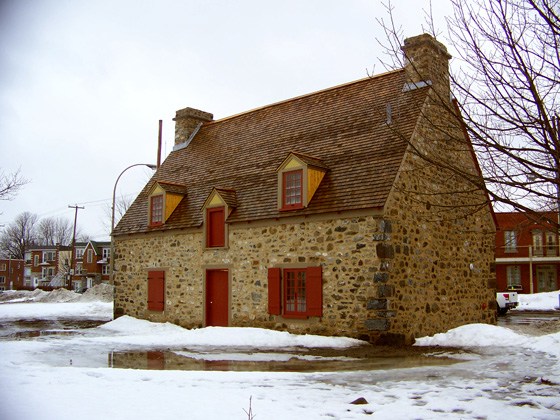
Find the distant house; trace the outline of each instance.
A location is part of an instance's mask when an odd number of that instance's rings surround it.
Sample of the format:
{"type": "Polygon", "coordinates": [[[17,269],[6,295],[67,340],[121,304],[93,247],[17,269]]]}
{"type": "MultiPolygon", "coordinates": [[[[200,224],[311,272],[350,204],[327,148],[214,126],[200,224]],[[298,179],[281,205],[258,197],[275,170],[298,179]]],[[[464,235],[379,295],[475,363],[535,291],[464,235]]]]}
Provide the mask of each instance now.
{"type": "Polygon", "coordinates": [[[108,282],[110,279],[110,242],[88,241],[90,242],[76,243],[74,249],[74,269],[72,279],[72,287],[76,290],[81,290],[89,288],[102,282],[108,282]]]}
{"type": "Polygon", "coordinates": [[[377,343],[410,343],[419,336],[441,332],[466,323],[495,323],[494,220],[489,205],[476,213],[463,211],[474,198],[480,199],[482,192],[458,192],[458,181],[418,157],[413,148],[426,148],[475,172],[478,167],[469,149],[445,147],[448,138],[428,123],[436,122],[469,144],[461,129],[451,127],[448,64],[447,48],[427,34],[405,40],[403,50],[409,62],[405,68],[281,102],[215,121],[210,113],[188,108],[176,112],[175,147],[115,228],[115,318],[123,314],[159,322],[171,322],[189,328],[208,326],[259,327],[293,332],[354,337],[377,343]],[[435,105],[435,94],[449,102],[445,113],[435,105]],[[446,208],[453,217],[441,217],[440,209],[446,208]]]}
{"type": "Polygon", "coordinates": [[[15,290],[19,289],[23,287],[24,273],[24,260],[14,259],[0,259],[0,291],[9,290],[15,290]]]}
{"type": "Polygon", "coordinates": [[[44,246],[33,246],[26,250],[26,265],[25,286],[29,288],[44,287],[57,287],[64,286],[69,267],[70,247],[58,245],[48,245],[44,246]]]}
{"type": "Polygon", "coordinates": [[[558,230],[549,222],[558,220],[558,213],[541,213],[537,216],[518,212],[496,213],[498,227],[495,244],[496,248],[496,274],[498,291],[503,292],[510,290],[522,293],[533,293],[555,291],[560,289],[560,282],[559,278],[560,268],[559,243],[558,230]]]}

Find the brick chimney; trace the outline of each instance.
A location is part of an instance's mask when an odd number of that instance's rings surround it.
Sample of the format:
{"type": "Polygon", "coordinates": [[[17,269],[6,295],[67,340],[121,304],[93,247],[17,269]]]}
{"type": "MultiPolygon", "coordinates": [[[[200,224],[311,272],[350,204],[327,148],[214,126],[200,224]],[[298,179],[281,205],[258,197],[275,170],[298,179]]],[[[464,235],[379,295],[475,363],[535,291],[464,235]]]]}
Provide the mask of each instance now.
{"type": "Polygon", "coordinates": [[[405,71],[406,69],[407,84],[422,86],[426,83],[431,84],[435,90],[441,94],[443,98],[449,98],[450,93],[449,70],[449,62],[451,55],[447,52],[447,48],[429,34],[424,34],[417,36],[405,39],[404,44],[401,48],[406,58],[405,71]]]}
{"type": "Polygon", "coordinates": [[[188,141],[198,128],[202,124],[213,120],[213,114],[188,107],[177,111],[174,120],[176,122],[175,129],[175,145],[176,147],[188,141]]]}

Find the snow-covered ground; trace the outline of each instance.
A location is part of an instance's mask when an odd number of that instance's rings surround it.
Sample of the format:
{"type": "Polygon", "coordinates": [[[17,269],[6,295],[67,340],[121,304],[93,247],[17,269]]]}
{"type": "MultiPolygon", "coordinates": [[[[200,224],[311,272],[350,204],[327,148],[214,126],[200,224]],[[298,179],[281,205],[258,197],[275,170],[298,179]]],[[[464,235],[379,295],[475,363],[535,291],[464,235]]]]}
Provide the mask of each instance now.
{"type": "Polygon", "coordinates": [[[560,292],[557,291],[553,292],[544,293],[528,294],[519,294],[519,306],[514,310],[530,310],[543,311],[554,310],[560,308],[560,292]]]}
{"type": "MultiPolygon", "coordinates": [[[[365,344],[351,339],[292,335],[288,333],[249,328],[210,328],[186,330],[172,324],[157,324],[122,316],[97,328],[76,331],[70,335],[55,334],[23,339],[10,338],[0,341],[0,384],[2,391],[0,418],[12,420],[129,419],[140,420],[158,418],[181,419],[248,419],[249,405],[256,419],[441,419],[560,419],[560,332],[536,336],[527,336],[503,327],[476,324],[464,326],[436,336],[419,339],[418,346],[431,346],[423,357],[454,360],[458,363],[441,365],[414,363],[408,368],[301,373],[297,372],[184,371],[110,368],[113,356],[120,352],[169,351],[176,356],[212,362],[241,360],[272,361],[300,358],[312,365],[322,358],[302,356],[302,348],[319,347],[342,349],[365,344]],[[350,403],[361,397],[367,404],[355,405],[350,403]]],[[[70,295],[5,295],[0,294],[0,324],[5,328],[34,320],[93,319],[111,321],[113,305],[102,296],[70,295]]],[[[521,297],[521,309],[553,310],[558,304],[558,292],[521,297]]]]}

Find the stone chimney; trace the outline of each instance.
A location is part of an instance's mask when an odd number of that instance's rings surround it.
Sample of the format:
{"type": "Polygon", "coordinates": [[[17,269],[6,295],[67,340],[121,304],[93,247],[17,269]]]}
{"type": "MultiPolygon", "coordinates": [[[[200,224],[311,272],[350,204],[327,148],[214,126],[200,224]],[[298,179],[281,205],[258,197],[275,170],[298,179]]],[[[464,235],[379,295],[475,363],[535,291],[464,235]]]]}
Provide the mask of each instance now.
{"type": "Polygon", "coordinates": [[[188,107],[177,111],[174,120],[176,122],[175,129],[175,146],[181,145],[189,140],[193,134],[195,134],[201,124],[208,122],[213,120],[213,114],[188,107]]]}
{"type": "Polygon", "coordinates": [[[405,39],[404,44],[401,48],[405,56],[406,62],[405,67],[407,82],[412,90],[415,85],[419,87],[427,84],[431,84],[435,90],[441,94],[443,98],[449,98],[450,93],[449,70],[449,62],[451,55],[447,52],[447,48],[429,34],[424,34],[417,36],[405,39]]]}

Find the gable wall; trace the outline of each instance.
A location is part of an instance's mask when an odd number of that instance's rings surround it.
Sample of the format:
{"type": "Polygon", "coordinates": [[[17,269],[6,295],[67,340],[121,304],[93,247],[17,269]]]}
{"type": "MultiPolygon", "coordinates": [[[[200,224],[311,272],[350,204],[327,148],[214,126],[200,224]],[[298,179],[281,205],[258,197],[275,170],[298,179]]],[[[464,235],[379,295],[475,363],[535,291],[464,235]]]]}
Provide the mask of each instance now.
{"type": "Polygon", "coordinates": [[[445,112],[438,112],[440,107],[428,104],[423,111],[430,122],[420,123],[411,142],[415,149],[409,147],[390,198],[386,207],[386,214],[394,221],[393,232],[385,245],[395,253],[389,264],[388,277],[378,286],[387,292],[389,315],[380,313],[378,318],[390,319],[390,328],[397,334],[406,334],[411,341],[414,337],[429,335],[470,323],[497,323],[497,315],[495,303],[496,294],[495,256],[494,250],[495,226],[490,207],[483,192],[473,190],[473,185],[445,169],[445,162],[450,161],[463,167],[465,171],[477,171],[468,146],[461,130],[452,130],[453,122],[444,118],[445,112]],[[436,160],[430,162],[420,156],[437,156],[436,160]],[[446,133],[439,131],[435,127],[445,127],[446,133]]]}

